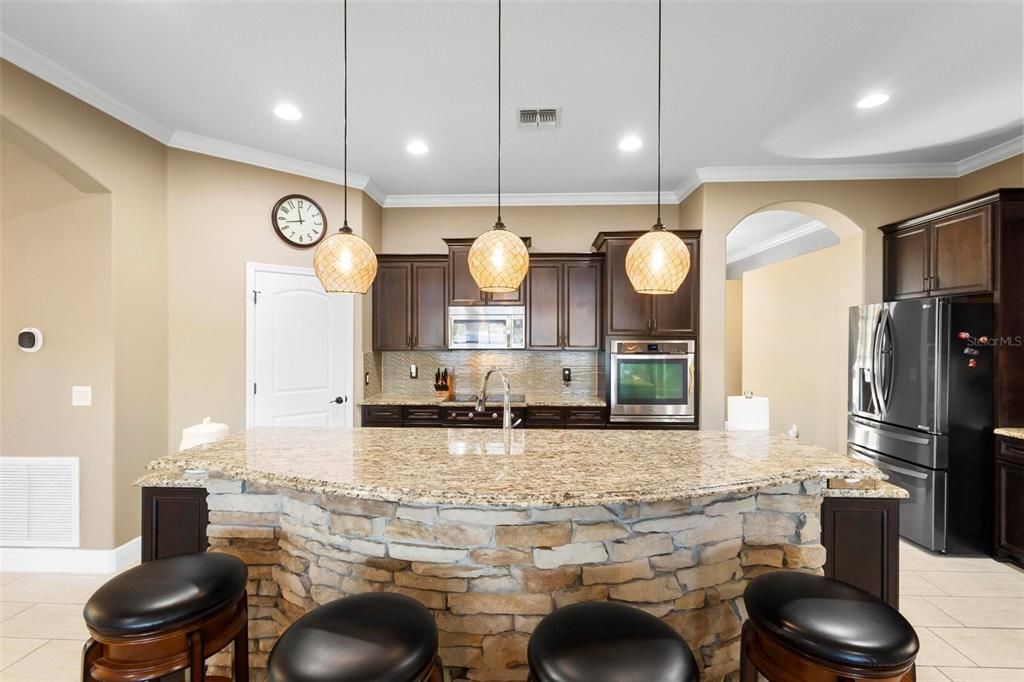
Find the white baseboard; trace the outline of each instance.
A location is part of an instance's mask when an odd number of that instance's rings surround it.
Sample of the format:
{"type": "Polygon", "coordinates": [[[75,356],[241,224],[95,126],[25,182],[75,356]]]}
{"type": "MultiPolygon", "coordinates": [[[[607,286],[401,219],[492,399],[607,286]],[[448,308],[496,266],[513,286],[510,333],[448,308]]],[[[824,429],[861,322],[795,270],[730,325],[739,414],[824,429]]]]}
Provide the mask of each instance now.
{"type": "Polygon", "coordinates": [[[139,562],[141,558],[141,537],[137,537],[111,550],[101,550],[61,548],[0,547],[0,571],[6,572],[90,573],[101,574],[114,573],[139,562]]]}

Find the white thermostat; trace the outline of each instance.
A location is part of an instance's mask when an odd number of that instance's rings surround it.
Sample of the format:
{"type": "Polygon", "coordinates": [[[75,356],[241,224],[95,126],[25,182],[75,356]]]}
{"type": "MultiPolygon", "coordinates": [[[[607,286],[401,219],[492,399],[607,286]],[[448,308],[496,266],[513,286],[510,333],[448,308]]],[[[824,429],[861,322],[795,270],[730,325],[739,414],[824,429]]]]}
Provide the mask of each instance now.
{"type": "Polygon", "coordinates": [[[18,332],[18,346],[22,351],[31,353],[39,351],[42,347],[43,343],[43,336],[41,331],[36,328],[25,328],[18,332]]]}

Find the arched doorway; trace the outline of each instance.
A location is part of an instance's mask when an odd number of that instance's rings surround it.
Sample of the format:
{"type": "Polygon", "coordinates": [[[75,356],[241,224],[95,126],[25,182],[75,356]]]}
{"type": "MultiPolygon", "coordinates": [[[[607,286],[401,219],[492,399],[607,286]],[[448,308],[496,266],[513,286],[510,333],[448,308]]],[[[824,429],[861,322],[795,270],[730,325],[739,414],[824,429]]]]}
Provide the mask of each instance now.
{"type": "Polygon", "coordinates": [[[745,391],[769,398],[772,430],[786,432],[795,424],[803,440],[838,452],[845,449],[846,421],[847,309],[864,301],[863,235],[860,228],[840,212],[819,204],[792,201],[776,203],[759,208],[738,221],[726,236],[726,354],[725,373],[726,395],[739,395],[745,391]]]}

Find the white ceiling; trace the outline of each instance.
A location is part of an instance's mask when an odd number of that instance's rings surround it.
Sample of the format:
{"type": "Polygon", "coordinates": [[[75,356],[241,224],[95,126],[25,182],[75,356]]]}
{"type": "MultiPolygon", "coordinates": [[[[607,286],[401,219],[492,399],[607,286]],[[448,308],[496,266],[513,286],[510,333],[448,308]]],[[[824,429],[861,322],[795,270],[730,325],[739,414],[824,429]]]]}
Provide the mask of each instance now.
{"type": "MultiPolygon", "coordinates": [[[[1020,1],[951,2],[775,1],[749,2],[669,1],[665,7],[663,188],[673,190],[694,184],[695,178],[756,176],[865,177],[949,175],[963,159],[998,146],[1016,149],[1024,124],[1024,10],[1020,1]],[[875,90],[890,92],[892,101],[878,109],[858,110],[853,103],[875,90]]],[[[172,144],[316,175],[341,167],[341,5],[337,2],[35,2],[4,0],[1,18],[3,55],[172,144]],[[305,116],[288,124],[270,113],[282,99],[296,103],[305,116]]],[[[504,189],[511,193],[649,193],[655,186],[655,75],[656,3],[649,1],[506,1],[504,9],[504,189]],[[513,119],[516,106],[560,105],[563,125],[555,130],[518,130],[513,119]],[[617,141],[627,132],[641,135],[645,147],[631,155],[618,150],[617,141]]],[[[494,192],[495,2],[462,2],[361,0],[350,3],[350,170],[370,177],[377,195],[462,195],[494,192]],[[413,136],[425,139],[432,151],[423,157],[410,156],[404,146],[413,136]]]]}

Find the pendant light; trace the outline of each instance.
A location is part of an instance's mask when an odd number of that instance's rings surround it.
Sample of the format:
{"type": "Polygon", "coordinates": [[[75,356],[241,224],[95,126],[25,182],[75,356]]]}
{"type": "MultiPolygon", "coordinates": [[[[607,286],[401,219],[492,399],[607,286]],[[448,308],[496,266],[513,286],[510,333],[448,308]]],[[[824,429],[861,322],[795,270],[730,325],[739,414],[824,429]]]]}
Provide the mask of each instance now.
{"type": "Polygon", "coordinates": [[[657,177],[657,219],[651,230],[636,240],[628,250],[625,264],[627,275],[635,291],[639,293],[662,295],[675,293],[685,279],[690,269],[690,254],[684,242],[676,235],[666,229],[661,220],[661,158],[662,26],[662,0],[658,0],[658,48],[657,147],[658,166],[657,177]]]}
{"type": "Polygon", "coordinates": [[[523,241],[515,234],[507,230],[501,218],[501,32],[502,2],[498,0],[498,75],[497,82],[498,98],[497,133],[497,219],[492,229],[479,236],[471,246],[468,256],[468,264],[472,277],[481,291],[495,293],[514,292],[519,288],[528,271],[529,265],[529,254],[523,241]]]}
{"type": "Polygon", "coordinates": [[[348,21],[347,0],[343,0],[344,26],[343,70],[344,74],[344,117],[343,186],[344,191],[343,210],[343,224],[339,231],[323,240],[316,248],[313,259],[313,265],[316,276],[327,293],[347,293],[366,294],[374,280],[377,270],[377,259],[373,250],[366,241],[352,231],[347,222],[348,192],[347,159],[347,50],[348,44],[347,35],[348,21]]]}

